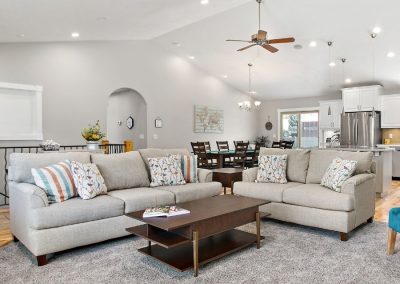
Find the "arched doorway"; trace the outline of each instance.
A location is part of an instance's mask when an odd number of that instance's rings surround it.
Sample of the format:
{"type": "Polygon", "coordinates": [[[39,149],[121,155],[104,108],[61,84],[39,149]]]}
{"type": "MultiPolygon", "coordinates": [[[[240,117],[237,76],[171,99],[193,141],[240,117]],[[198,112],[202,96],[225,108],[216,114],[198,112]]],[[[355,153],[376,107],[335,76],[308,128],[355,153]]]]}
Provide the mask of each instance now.
{"type": "Polygon", "coordinates": [[[134,140],[135,149],[147,148],[147,105],[142,95],[133,89],[127,88],[121,88],[111,93],[108,100],[107,113],[107,138],[110,143],[121,143],[125,140],[134,140]],[[127,126],[127,118],[132,117],[134,122],[133,126],[130,130],[127,126]]]}

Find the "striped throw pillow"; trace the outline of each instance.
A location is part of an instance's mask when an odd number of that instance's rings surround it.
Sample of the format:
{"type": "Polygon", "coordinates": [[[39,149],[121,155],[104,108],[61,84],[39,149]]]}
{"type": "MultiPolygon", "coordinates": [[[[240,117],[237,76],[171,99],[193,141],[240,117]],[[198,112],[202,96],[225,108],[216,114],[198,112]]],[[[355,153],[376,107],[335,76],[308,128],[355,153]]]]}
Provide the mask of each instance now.
{"type": "Polygon", "coordinates": [[[66,160],[66,161],[51,165],[41,168],[32,168],[31,171],[36,185],[41,188],[44,189],[49,199],[50,203],[59,203],[71,198],[77,196],[77,192],[76,188],[74,184],[72,173],[70,167],[70,161],[66,160]]]}
{"type": "Polygon", "coordinates": [[[197,168],[197,155],[182,155],[178,154],[176,155],[170,155],[170,158],[171,157],[177,161],[180,166],[182,172],[184,176],[186,183],[198,183],[197,168]]]}

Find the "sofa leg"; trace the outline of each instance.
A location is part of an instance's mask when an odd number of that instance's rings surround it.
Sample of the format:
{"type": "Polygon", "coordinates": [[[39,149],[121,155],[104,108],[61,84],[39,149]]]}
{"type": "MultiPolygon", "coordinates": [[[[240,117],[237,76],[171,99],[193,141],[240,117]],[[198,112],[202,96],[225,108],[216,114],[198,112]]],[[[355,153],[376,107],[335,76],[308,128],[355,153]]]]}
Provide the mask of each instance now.
{"type": "Polygon", "coordinates": [[[367,218],[367,223],[373,223],[374,217],[373,216],[371,217],[368,219],[367,218]]]}
{"type": "Polygon", "coordinates": [[[47,256],[45,255],[41,255],[36,257],[37,259],[37,265],[39,266],[43,266],[47,264],[48,264],[47,256]]]}
{"type": "Polygon", "coordinates": [[[15,242],[19,242],[19,240],[15,237],[17,236],[12,235],[14,243],[15,242]]]}
{"type": "Polygon", "coordinates": [[[387,251],[387,255],[392,255],[394,252],[395,244],[396,240],[397,232],[390,228],[388,228],[388,234],[387,251]]]}
{"type": "Polygon", "coordinates": [[[348,235],[349,234],[340,232],[340,240],[343,241],[347,241],[348,239],[348,235]]]}

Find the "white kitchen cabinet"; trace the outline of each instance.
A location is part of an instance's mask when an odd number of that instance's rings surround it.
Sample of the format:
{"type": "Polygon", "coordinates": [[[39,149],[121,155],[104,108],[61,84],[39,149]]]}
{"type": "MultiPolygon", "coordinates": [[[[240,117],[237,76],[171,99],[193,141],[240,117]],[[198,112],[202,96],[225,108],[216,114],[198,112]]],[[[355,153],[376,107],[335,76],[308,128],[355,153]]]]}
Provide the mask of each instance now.
{"type": "Polygon", "coordinates": [[[381,96],[381,104],[382,108],[381,115],[381,128],[400,128],[400,95],[385,95],[381,96]]]}
{"type": "Polygon", "coordinates": [[[319,111],[319,128],[322,129],[339,129],[340,127],[340,121],[343,105],[342,101],[340,100],[330,100],[328,101],[320,101],[319,104],[320,104],[319,111]]]}
{"type": "Polygon", "coordinates": [[[380,96],[382,93],[382,87],[378,85],[374,85],[372,86],[358,87],[342,89],[342,95],[344,110],[346,112],[369,111],[375,110],[380,111],[381,109],[380,96]]]}

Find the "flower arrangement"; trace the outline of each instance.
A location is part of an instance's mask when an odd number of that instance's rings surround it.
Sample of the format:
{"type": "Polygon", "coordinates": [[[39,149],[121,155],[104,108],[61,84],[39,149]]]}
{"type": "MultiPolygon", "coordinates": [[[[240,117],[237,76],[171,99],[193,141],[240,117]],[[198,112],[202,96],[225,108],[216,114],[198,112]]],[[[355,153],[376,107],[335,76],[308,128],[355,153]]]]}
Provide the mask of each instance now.
{"type": "Polygon", "coordinates": [[[101,128],[98,120],[95,125],[90,125],[89,123],[89,127],[83,129],[81,135],[82,133],[82,137],[87,141],[98,141],[107,135],[105,133],[101,131],[101,128]]]}

